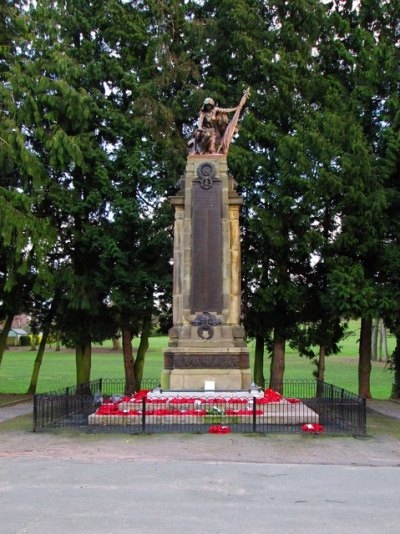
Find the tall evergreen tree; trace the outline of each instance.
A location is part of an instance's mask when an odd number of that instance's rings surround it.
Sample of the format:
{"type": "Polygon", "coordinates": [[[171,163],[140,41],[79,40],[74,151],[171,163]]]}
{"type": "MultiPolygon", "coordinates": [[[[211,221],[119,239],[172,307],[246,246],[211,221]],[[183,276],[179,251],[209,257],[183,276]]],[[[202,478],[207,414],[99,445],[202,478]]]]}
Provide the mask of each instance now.
{"type": "MultiPolygon", "coordinates": [[[[399,48],[400,36],[399,18],[400,14],[400,4],[398,0],[376,7],[373,11],[375,17],[370,20],[374,25],[373,30],[379,34],[379,46],[377,52],[377,63],[380,67],[376,71],[375,81],[378,85],[380,98],[378,102],[378,108],[377,119],[380,129],[377,146],[377,150],[379,165],[384,181],[387,207],[384,214],[384,234],[380,244],[379,255],[379,272],[378,276],[380,292],[380,314],[391,329],[396,338],[396,347],[390,359],[390,363],[393,370],[393,385],[391,394],[392,398],[400,398],[400,303],[399,248],[400,242],[399,238],[400,224],[399,218],[400,208],[400,192],[399,188],[400,148],[399,138],[400,124],[399,120],[400,116],[399,98],[400,84],[400,52],[399,48]]],[[[365,12],[363,17],[368,17],[369,13],[365,12]]]]}
{"type": "Polygon", "coordinates": [[[29,142],[32,150],[44,165],[50,181],[40,207],[42,211],[50,216],[59,235],[57,244],[60,264],[59,283],[63,285],[56,319],[63,336],[76,347],[77,383],[87,382],[90,377],[91,342],[101,340],[113,333],[114,327],[107,303],[108,283],[98,265],[98,254],[107,244],[104,238],[104,226],[108,220],[111,186],[108,150],[109,136],[109,108],[105,84],[108,53],[101,31],[106,22],[104,13],[111,4],[98,2],[84,5],[80,2],[52,2],[42,1],[33,7],[30,13],[35,36],[30,49],[30,62],[25,67],[25,84],[20,87],[25,128],[29,133],[29,142]]]}
{"type": "Polygon", "coordinates": [[[52,232],[48,221],[37,212],[37,204],[43,193],[46,177],[43,167],[31,151],[21,117],[20,85],[24,83],[24,75],[23,70],[28,60],[29,35],[24,12],[19,2],[1,2],[0,7],[1,19],[0,47],[0,248],[0,321],[4,321],[0,341],[0,363],[6,346],[6,341],[14,315],[24,312],[28,314],[35,295],[41,293],[41,284],[38,280],[46,277],[45,255],[52,242],[52,232]]]}

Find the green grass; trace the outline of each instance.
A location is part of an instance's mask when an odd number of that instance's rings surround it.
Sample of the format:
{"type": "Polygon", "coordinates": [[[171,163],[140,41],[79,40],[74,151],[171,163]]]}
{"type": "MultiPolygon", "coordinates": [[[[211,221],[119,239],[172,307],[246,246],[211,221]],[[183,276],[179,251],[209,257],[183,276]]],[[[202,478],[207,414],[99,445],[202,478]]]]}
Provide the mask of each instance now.
{"type": "MultiPolygon", "coordinates": [[[[359,324],[354,320],[350,325],[351,334],[342,343],[341,354],[327,358],[325,380],[329,382],[357,393],[357,379],[359,324]]],[[[35,352],[12,349],[5,352],[0,370],[0,393],[6,394],[13,393],[21,394],[27,391],[35,357],[35,352]]],[[[57,353],[53,348],[49,348],[45,354],[39,378],[38,393],[61,388],[75,383],[75,355],[73,350],[63,350],[57,353]]],[[[111,341],[101,346],[97,345],[93,354],[92,361],[92,378],[120,378],[124,376],[122,356],[120,352],[111,352],[111,341]],[[96,352],[97,347],[102,352],[96,352]]],[[[372,362],[371,388],[373,397],[384,399],[390,396],[392,380],[392,374],[382,362],[372,362]]],[[[159,377],[163,366],[162,349],[167,347],[167,337],[155,337],[150,340],[149,350],[146,356],[145,377],[159,377]]],[[[286,355],[286,363],[285,378],[290,379],[300,378],[304,379],[311,378],[314,367],[308,358],[300,358],[293,350],[288,349],[286,355]]],[[[394,338],[389,338],[389,354],[394,349],[394,338]]],[[[265,377],[269,376],[269,361],[266,357],[265,366],[265,377]]],[[[254,346],[249,342],[249,347],[251,351],[251,365],[253,365],[254,346]]],[[[138,346],[138,339],[134,345],[138,346]]]]}
{"type": "Polygon", "coordinates": [[[19,394],[1,394],[0,392],[0,407],[3,406],[11,405],[19,403],[24,400],[28,400],[32,397],[27,395],[19,394]]]}

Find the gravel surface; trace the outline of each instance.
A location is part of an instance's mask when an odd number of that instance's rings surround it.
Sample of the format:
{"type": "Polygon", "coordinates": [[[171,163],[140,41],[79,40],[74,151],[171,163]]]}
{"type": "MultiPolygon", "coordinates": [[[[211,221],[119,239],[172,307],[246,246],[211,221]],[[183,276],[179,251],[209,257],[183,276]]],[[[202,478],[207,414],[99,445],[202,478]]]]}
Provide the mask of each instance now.
{"type": "Polygon", "coordinates": [[[273,463],[336,465],[400,466],[400,403],[388,401],[368,401],[368,432],[366,437],[299,434],[291,435],[280,434],[258,435],[229,434],[225,435],[169,434],[144,435],[82,434],[71,431],[45,432],[33,433],[31,424],[32,402],[25,402],[12,406],[0,408],[0,437],[2,444],[0,451],[0,457],[24,457],[97,460],[101,459],[121,461],[174,461],[174,460],[273,463]]]}
{"type": "MultiPolygon", "coordinates": [[[[0,437],[2,444],[0,451],[0,456],[9,458],[22,457],[72,459],[119,461],[175,461],[173,460],[272,463],[377,466],[400,466],[400,419],[383,415],[371,411],[368,416],[368,432],[366,437],[302,434],[289,435],[283,434],[256,435],[232,434],[221,435],[195,434],[155,434],[151,435],[107,434],[82,434],[72,431],[43,432],[33,433],[31,429],[31,407],[28,402],[8,409],[9,414],[13,413],[17,416],[0,424],[0,437]]],[[[0,422],[2,414],[7,410],[3,408],[0,412],[0,422]]],[[[400,405],[395,406],[400,413],[400,405]]]]}

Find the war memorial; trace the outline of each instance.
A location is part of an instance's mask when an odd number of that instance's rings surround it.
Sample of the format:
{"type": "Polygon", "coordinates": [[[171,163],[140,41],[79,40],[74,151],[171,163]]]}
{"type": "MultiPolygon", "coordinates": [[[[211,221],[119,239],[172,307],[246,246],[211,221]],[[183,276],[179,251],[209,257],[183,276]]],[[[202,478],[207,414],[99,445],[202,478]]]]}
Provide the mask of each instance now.
{"type": "Polygon", "coordinates": [[[178,390],[203,389],[206,382],[214,384],[217,390],[247,389],[250,385],[249,351],[246,346],[243,329],[240,325],[241,301],[241,273],[239,211],[243,201],[236,191],[233,177],[228,173],[227,154],[231,138],[237,127],[237,121],[247,96],[245,92],[239,107],[231,109],[216,108],[212,99],[206,99],[200,114],[198,127],[191,144],[192,150],[187,159],[186,172],[181,181],[179,193],[170,200],[175,209],[174,243],[173,312],[173,327],[169,333],[169,346],[164,352],[164,368],[160,385],[166,389],[178,390]],[[227,118],[228,111],[236,111],[229,124],[227,118]]]}
{"type": "Polygon", "coordinates": [[[241,320],[241,260],[239,215],[243,200],[236,190],[234,177],[229,173],[227,158],[230,144],[238,128],[239,118],[250,92],[245,91],[239,105],[233,108],[219,108],[211,98],[205,99],[191,142],[184,175],[180,181],[176,194],[169,199],[175,211],[173,262],[173,325],[169,332],[168,346],[163,350],[163,371],[155,383],[142,381],[143,390],[126,396],[123,381],[102,379],[52,395],[36,395],[34,405],[34,429],[68,426],[128,432],[158,432],[162,431],[193,432],[263,432],[324,431],[324,424],[331,431],[365,433],[365,402],[357,396],[331,385],[310,380],[287,383],[279,393],[269,388],[265,390],[252,383],[249,352],[241,320]]]}

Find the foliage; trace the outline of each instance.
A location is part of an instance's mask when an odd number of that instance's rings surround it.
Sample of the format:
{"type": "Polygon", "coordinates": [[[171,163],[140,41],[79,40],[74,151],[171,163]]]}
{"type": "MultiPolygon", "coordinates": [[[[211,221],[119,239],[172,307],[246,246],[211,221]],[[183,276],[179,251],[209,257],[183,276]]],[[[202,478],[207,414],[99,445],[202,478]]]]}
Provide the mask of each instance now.
{"type": "MultiPolygon", "coordinates": [[[[171,312],[172,211],[166,200],[184,169],[187,141],[203,99],[210,95],[223,107],[237,103],[245,87],[250,86],[251,94],[238,136],[231,147],[229,165],[245,201],[242,219],[243,259],[243,315],[248,334],[258,339],[261,358],[264,346],[272,355],[273,375],[283,374],[285,349],[292,347],[307,356],[335,354],[344,332],[341,319],[383,317],[394,333],[399,329],[399,110],[399,2],[302,0],[298,2],[249,0],[132,1],[112,0],[87,2],[38,0],[27,8],[20,2],[1,2],[0,55],[0,321],[26,310],[35,316],[38,330],[44,327],[58,331],[65,342],[77,347],[78,369],[90,374],[90,346],[124,329],[128,339],[145,334],[155,316],[164,329],[171,312]],[[48,318],[50,308],[55,312],[50,325],[48,318]]],[[[369,393],[367,381],[360,386],[366,397],[369,393]]],[[[361,368],[370,355],[361,353],[361,368]]]]}

